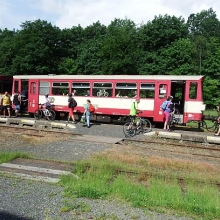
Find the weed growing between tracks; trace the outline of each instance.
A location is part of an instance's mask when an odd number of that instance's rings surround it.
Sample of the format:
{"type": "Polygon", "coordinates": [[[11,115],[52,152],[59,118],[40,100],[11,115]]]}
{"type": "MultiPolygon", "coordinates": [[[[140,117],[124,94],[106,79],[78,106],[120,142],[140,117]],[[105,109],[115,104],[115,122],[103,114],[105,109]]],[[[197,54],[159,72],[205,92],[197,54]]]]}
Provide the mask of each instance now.
{"type": "Polygon", "coordinates": [[[4,153],[0,153],[0,164],[2,163],[6,163],[11,161],[17,158],[26,158],[26,159],[30,157],[28,155],[24,153],[14,152],[6,152],[4,153]]]}
{"type": "Polygon", "coordinates": [[[120,152],[117,150],[113,150],[97,155],[85,161],[76,163],[74,173],[81,178],[77,179],[70,176],[63,176],[61,182],[65,189],[65,196],[73,198],[80,197],[84,197],[92,199],[115,199],[121,201],[125,201],[136,207],[151,209],[162,212],[165,210],[175,214],[186,215],[207,219],[217,219],[220,215],[220,199],[218,186],[210,183],[220,180],[219,170],[209,164],[158,157],[145,156],[141,155],[136,155],[132,152],[127,151],[120,152]]]}

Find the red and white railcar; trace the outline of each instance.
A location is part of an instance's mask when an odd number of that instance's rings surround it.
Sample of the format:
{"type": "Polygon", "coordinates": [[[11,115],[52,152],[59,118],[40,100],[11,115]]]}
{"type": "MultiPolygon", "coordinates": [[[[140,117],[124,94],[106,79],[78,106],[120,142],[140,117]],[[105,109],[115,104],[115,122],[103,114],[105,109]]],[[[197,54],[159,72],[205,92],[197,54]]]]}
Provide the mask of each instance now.
{"type": "Polygon", "coordinates": [[[78,104],[75,110],[75,114],[82,114],[84,111],[84,106],[89,98],[96,108],[96,111],[92,119],[100,121],[110,121],[115,119],[124,118],[123,116],[129,116],[130,108],[136,97],[140,99],[139,109],[142,110],[141,116],[152,119],[155,122],[163,122],[163,114],[160,107],[164,100],[171,94],[174,98],[174,102],[179,104],[178,108],[180,112],[181,124],[191,120],[202,120],[202,112],[205,108],[203,101],[202,88],[203,76],[192,76],[182,75],[178,76],[170,75],[22,75],[13,77],[13,92],[25,90],[28,90],[27,97],[28,95],[27,109],[29,113],[34,113],[37,108],[39,103],[45,103],[45,94],[49,94],[49,98],[53,102],[56,113],[67,113],[68,109],[67,105],[68,99],[67,94],[71,93],[75,90],[75,98],[78,104]]]}

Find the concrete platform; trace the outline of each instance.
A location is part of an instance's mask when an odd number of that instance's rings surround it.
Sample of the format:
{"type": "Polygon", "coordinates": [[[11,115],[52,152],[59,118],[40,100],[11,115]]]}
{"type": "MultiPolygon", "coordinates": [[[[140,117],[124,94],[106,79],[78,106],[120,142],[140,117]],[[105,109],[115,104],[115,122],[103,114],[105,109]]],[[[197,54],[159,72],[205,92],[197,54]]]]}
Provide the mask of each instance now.
{"type": "Polygon", "coordinates": [[[28,119],[20,118],[0,118],[0,124],[11,125],[26,126],[30,126],[35,128],[44,129],[50,128],[67,129],[74,129],[77,127],[73,124],[68,124],[64,122],[49,121],[45,120],[28,119]]]}
{"type": "MultiPolygon", "coordinates": [[[[175,132],[157,131],[151,132],[151,133],[156,136],[162,138],[175,139],[184,141],[188,141],[202,143],[219,144],[220,144],[220,136],[214,136],[208,135],[204,133],[199,134],[193,133],[191,131],[190,135],[188,132],[187,134],[185,133],[175,132]]],[[[145,135],[148,136],[149,136],[147,132],[145,135]]]]}
{"type": "Polygon", "coordinates": [[[122,141],[122,138],[107,137],[103,136],[86,135],[85,135],[81,135],[83,136],[77,136],[71,137],[71,141],[72,140],[87,142],[87,141],[90,142],[101,143],[112,144],[116,144],[122,141]]]}

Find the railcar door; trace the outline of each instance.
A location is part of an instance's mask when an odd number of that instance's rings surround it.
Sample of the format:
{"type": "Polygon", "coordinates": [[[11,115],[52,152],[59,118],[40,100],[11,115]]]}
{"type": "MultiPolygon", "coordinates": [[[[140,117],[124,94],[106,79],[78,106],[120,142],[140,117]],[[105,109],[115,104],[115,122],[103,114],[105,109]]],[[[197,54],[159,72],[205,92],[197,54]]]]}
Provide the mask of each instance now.
{"type": "Polygon", "coordinates": [[[29,87],[28,94],[28,111],[29,113],[33,113],[38,109],[39,99],[39,80],[29,80],[28,89],[29,87]]]}
{"type": "Polygon", "coordinates": [[[171,92],[171,81],[167,80],[163,80],[165,81],[160,81],[156,82],[154,105],[154,121],[157,122],[163,122],[164,118],[164,116],[163,112],[160,108],[160,107],[164,101],[166,101],[171,92]]]}

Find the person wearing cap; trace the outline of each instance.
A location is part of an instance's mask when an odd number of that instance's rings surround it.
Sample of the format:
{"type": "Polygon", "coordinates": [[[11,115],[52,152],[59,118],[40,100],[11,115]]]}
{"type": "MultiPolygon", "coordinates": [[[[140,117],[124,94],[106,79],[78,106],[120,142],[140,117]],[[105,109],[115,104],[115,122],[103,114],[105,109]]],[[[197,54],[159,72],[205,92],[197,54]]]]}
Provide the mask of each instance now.
{"type": "Polygon", "coordinates": [[[164,120],[165,118],[164,126],[164,130],[170,131],[170,129],[169,125],[171,113],[173,110],[173,104],[172,99],[173,101],[173,96],[168,96],[166,108],[164,111],[164,120]]]}

